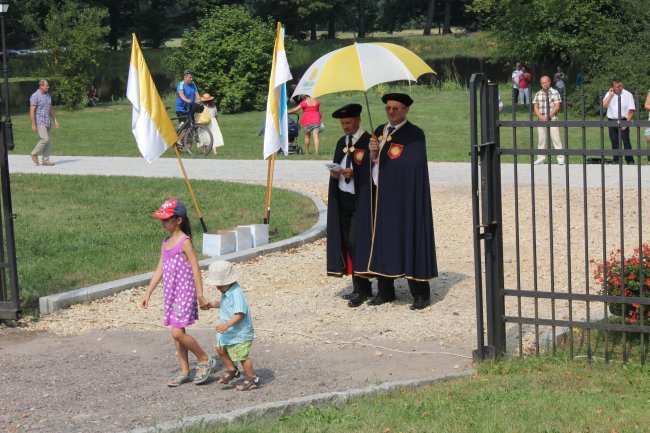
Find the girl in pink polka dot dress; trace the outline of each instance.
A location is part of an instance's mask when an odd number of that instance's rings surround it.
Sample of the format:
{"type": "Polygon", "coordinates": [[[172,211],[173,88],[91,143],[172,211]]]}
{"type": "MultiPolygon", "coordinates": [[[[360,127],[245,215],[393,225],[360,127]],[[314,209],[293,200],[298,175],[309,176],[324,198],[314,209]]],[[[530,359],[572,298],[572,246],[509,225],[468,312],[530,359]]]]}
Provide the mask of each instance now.
{"type": "Polygon", "coordinates": [[[170,326],[181,366],[181,371],[168,380],[167,386],[174,387],[191,381],[188,354],[190,350],[199,360],[194,378],[196,385],[205,382],[217,361],[206,354],[195,339],[186,333],[185,328],[198,320],[198,304],[204,306],[202,279],[198,263],[191,240],[191,229],[185,206],[181,200],[171,199],[164,202],[158,211],[154,212],[153,216],[160,219],[162,228],[171,235],[162,242],[160,260],[141,303],[142,308],[148,308],[150,297],[162,278],[164,294],[164,316],[163,325],[170,326]]]}

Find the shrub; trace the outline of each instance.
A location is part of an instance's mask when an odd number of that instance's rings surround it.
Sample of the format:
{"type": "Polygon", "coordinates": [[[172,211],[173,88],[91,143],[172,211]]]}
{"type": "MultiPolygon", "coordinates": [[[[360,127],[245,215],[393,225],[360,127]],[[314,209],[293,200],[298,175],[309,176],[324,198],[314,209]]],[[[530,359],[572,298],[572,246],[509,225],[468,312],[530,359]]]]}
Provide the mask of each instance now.
{"type": "MultiPolygon", "coordinates": [[[[602,263],[597,263],[592,258],[591,263],[596,265],[592,276],[601,286],[605,284],[601,292],[609,296],[646,297],[650,295],[650,246],[644,242],[641,253],[638,248],[634,249],[633,255],[625,260],[621,267],[621,249],[610,252],[609,259],[602,263]]],[[[629,323],[635,323],[640,320],[641,311],[650,319],[650,312],[647,307],[642,307],[638,304],[609,303],[609,308],[611,313],[618,316],[624,316],[629,323]]]]}

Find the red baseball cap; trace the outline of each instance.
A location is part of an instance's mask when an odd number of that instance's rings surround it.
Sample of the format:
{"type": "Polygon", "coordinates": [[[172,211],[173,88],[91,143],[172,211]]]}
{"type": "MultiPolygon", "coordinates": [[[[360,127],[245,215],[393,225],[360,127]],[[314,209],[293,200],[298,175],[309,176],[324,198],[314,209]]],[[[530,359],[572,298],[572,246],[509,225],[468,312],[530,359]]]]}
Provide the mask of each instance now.
{"type": "Polygon", "coordinates": [[[167,219],[173,216],[187,216],[186,208],[183,202],[179,200],[175,199],[168,199],[163,203],[157,211],[152,214],[153,217],[161,219],[167,219]]]}

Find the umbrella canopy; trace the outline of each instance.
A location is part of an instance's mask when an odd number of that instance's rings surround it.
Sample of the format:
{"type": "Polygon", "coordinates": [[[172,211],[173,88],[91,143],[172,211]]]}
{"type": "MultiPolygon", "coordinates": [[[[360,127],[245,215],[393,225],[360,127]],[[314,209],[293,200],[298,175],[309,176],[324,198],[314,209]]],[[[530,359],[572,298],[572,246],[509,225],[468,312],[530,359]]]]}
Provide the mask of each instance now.
{"type": "Polygon", "coordinates": [[[353,45],[339,49],[326,54],[314,62],[306,71],[299,82],[292,96],[304,94],[314,97],[330,93],[358,90],[364,92],[375,85],[395,81],[416,81],[422,75],[429,73],[435,73],[424,61],[411,51],[398,45],[387,43],[355,43],[353,45]]]}

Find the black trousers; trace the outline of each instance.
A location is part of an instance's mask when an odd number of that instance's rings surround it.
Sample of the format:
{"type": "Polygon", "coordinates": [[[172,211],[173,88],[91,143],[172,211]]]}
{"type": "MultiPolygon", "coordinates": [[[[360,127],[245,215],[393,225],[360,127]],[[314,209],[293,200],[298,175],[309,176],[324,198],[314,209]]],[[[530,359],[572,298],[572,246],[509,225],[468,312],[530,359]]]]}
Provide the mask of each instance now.
{"type": "MultiPolygon", "coordinates": [[[[355,222],[354,218],[355,206],[355,198],[354,194],[338,191],[339,213],[339,217],[342,239],[342,241],[349,253],[350,257],[354,257],[355,222]]],[[[371,284],[369,279],[353,275],[352,280],[354,292],[364,296],[370,297],[372,295],[371,284]]]]}
{"type": "Polygon", "coordinates": [[[512,91],[512,105],[515,107],[518,101],[519,89],[517,88],[513,88],[512,91]]]}
{"type": "MultiPolygon", "coordinates": [[[[429,281],[418,281],[407,279],[408,286],[411,294],[415,300],[419,299],[430,300],[430,286],[429,281]]],[[[388,300],[394,300],[395,298],[394,278],[386,277],[377,277],[378,281],[378,295],[379,295],[388,300]]]]}
{"type": "MultiPolygon", "coordinates": [[[[612,146],[612,149],[617,150],[620,148],[619,135],[619,130],[621,134],[621,139],[623,143],[624,148],[631,150],[632,148],[630,140],[630,129],[629,127],[623,130],[618,127],[608,127],[610,141],[612,146]]],[[[626,162],[634,164],[634,158],[631,156],[625,156],[626,162]]],[[[615,163],[619,161],[619,156],[615,155],[613,159],[615,163]]],[[[617,119],[608,119],[609,120],[619,120],[617,119]]],[[[623,120],[628,120],[626,119],[620,119],[623,120]]]]}

